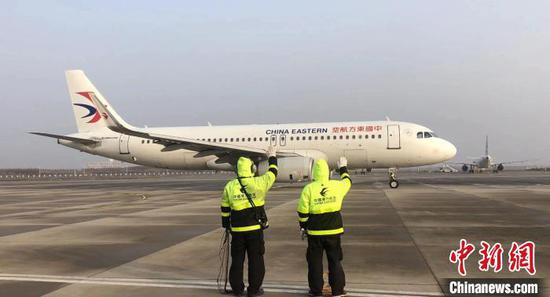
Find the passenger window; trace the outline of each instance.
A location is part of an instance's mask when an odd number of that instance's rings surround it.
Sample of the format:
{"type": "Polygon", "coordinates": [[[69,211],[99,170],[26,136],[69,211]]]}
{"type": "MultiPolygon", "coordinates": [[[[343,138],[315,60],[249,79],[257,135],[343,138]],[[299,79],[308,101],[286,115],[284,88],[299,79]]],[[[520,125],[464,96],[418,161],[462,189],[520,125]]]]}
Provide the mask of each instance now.
{"type": "Polygon", "coordinates": [[[349,139],[349,135],[346,135],[346,139],[349,139]]]}
{"type": "Polygon", "coordinates": [[[424,138],[430,138],[433,136],[428,132],[424,132],[424,138]]]}
{"type": "Polygon", "coordinates": [[[418,132],[417,134],[417,138],[422,139],[423,137],[423,132],[418,132]]]}
{"type": "Polygon", "coordinates": [[[336,140],[337,138],[337,136],[335,134],[333,137],[333,140],[336,140]]]}
{"type": "Polygon", "coordinates": [[[239,142],[239,138],[237,138],[236,137],[235,142],[239,142]]]}
{"type": "Polygon", "coordinates": [[[309,140],[311,141],[312,140],[312,136],[309,136],[308,139],[309,140]]]}
{"type": "Polygon", "coordinates": [[[374,133],[372,136],[371,134],[371,139],[374,139],[375,137],[374,133]]]}
{"type": "Polygon", "coordinates": [[[253,141],[256,142],[257,140],[256,136],[255,138],[254,136],[253,141]]]}
{"type": "Polygon", "coordinates": [[[305,135],[304,137],[303,135],[302,140],[304,140],[305,142],[306,138],[305,135]]]}
{"type": "Polygon", "coordinates": [[[145,140],[141,140],[141,143],[144,144],[145,142],[145,140]]]}
{"type": "Polygon", "coordinates": [[[320,139],[323,140],[324,140],[324,136],[320,136],[320,139]]]}
{"type": "Polygon", "coordinates": [[[315,136],[314,139],[317,140],[318,140],[318,136],[315,136]]]}
{"type": "Polygon", "coordinates": [[[352,135],[352,139],[356,139],[356,136],[354,135],[352,135]]]}
{"type": "Polygon", "coordinates": [[[378,138],[381,139],[382,137],[381,133],[380,135],[379,133],[378,138]]]}
{"type": "Polygon", "coordinates": [[[244,141],[247,139],[243,138],[241,140],[242,142],[246,142],[244,141]]]}
{"type": "Polygon", "coordinates": [[[230,142],[233,142],[234,140],[234,138],[230,138],[230,142]]]}
{"type": "Polygon", "coordinates": [[[252,141],[251,140],[250,136],[248,139],[248,142],[252,141]]]}
{"type": "Polygon", "coordinates": [[[358,135],[358,139],[362,139],[362,135],[358,135]]]}
{"type": "Polygon", "coordinates": [[[343,135],[340,135],[339,139],[342,140],[343,139],[343,135]]]}

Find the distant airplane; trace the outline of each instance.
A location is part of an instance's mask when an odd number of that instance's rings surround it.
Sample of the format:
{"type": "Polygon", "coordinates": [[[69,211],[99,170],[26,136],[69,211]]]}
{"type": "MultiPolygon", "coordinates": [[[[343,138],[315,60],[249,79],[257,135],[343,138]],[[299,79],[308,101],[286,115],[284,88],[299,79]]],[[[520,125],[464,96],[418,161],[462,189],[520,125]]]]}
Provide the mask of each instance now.
{"type": "Polygon", "coordinates": [[[486,136],[485,151],[485,155],[474,159],[470,162],[458,163],[452,163],[454,164],[458,164],[462,165],[462,171],[469,172],[473,173],[478,171],[491,169],[494,172],[498,172],[504,170],[504,164],[512,164],[526,162],[526,160],[520,161],[495,162],[493,158],[489,154],[489,144],[488,135],[486,136]]]}
{"type": "Polygon", "coordinates": [[[388,168],[390,187],[397,188],[399,184],[395,175],[396,168],[436,164],[453,158],[456,153],[456,147],[448,141],[438,137],[428,128],[412,123],[389,121],[278,124],[266,125],[216,126],[151,128],[139,128],[126,123],[92,84],[82,70],[71,70],[66,72],[67,82],[79,133],[64,135],[36,132],[30,133],[57,139],[60,144],[88,153],[131,163],[154,167],[174,169],[213,170],[232,171],[239,156],[249,156],[257,163],[260,173],[267,168],[265,153],[269,146],[276,146],[279,162],[279,181],[310,180],[312,165],[315,159],[323,158],[327,160],[332,168],[336,167],[337,160],[342,156],[348,157],[348,168],[388,168]]]}

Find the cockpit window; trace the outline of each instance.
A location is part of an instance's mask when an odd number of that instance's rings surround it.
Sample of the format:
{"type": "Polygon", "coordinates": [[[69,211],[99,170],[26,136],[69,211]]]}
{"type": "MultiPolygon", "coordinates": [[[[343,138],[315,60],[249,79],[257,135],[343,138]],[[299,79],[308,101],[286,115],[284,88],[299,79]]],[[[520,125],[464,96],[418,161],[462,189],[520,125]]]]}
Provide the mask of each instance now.
{"type": "Polygon", "coordinates": [[[430,138],[433,136],[428,132],[424,132],[424,138],[430,138]]]}
{"type": "Polygon", "coordinates": [[[421,139],[425,136],[423,136],[423,132],[418,132],[417,134],[417,138],[421,139]]]}

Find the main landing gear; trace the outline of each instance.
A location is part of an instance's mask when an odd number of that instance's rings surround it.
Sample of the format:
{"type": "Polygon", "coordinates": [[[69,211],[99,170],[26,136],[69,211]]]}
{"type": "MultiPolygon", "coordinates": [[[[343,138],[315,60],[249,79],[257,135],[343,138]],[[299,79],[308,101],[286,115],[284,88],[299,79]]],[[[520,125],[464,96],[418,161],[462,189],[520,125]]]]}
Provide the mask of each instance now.
{"type": "Polygon", "coordinates": [[[391,168],[388,170],[389,174],[389,184],[390,188],[394,189],[399,187],[399,183],[396,176],[397,169],[395,168],[391,168]]]}

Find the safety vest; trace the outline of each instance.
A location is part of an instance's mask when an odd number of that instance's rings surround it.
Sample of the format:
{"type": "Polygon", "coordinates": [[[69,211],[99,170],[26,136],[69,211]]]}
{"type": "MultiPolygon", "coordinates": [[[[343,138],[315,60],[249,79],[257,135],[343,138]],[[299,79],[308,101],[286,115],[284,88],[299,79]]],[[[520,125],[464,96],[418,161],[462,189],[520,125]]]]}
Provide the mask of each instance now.
{"type": "Polygon", "coordinates": [[[237,167],[237,173],[241,181],[234,179],[228,182],[224,189],[221,204],[221,208],[222,224],[226,227],[230,226],[232,232],[247,232],[261,229],[261,227],[256,219],[257,212],[265,213],[264,207],[266,194],[275,182],[277,174],[277,163],[276,158],[269,158],[270,167],[268,171],[261,176],[254,177],[252,170],[253,162],[247,158],[242,157],[238,160],[237,167]],[[243,186],[254,202],[255,208],[253,208],[246,195],[243,191],[243,186]]]}
{"type": "Polygon", "coordinates": [[[341,212],[343,201],[351,186],[352,182],[346,168],[344,167],[340,169],[341,180],[329,180],[330,171],[327,162],[321,159],[316,161],[313,171],[314,181],[304,187],[301,194],[297,209],[301,228],[307,229],[307,234],[312,236],[333,235],[340,234],[344,232],[342,217],[341,212]]]}

